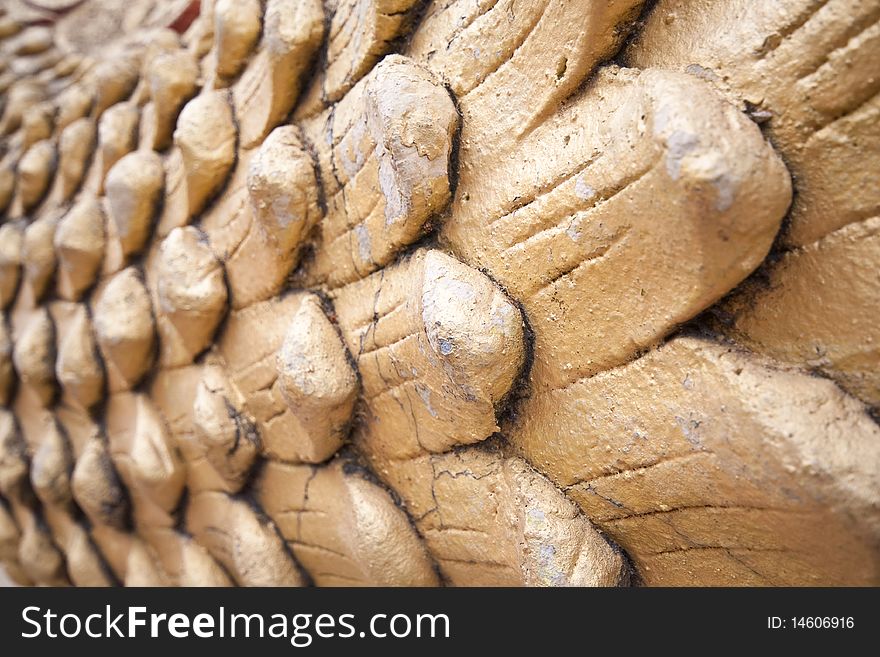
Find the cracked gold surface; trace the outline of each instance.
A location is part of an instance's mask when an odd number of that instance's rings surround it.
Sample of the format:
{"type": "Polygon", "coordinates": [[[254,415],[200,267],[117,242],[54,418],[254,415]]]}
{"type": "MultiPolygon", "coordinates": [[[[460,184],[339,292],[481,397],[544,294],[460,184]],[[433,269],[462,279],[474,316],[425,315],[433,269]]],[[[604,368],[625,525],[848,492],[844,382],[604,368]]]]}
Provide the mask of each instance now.
{"type": "Polygon", "coordinates": [[[323,0],[89,0],[62,10],[11,0],[0,16],[0,565],[18,584],[194,586],[386,586],[873,585],[880,583],[880,379],[878,198],[880,7],[875,0],[694,1],[672,0],[323,0]]]}

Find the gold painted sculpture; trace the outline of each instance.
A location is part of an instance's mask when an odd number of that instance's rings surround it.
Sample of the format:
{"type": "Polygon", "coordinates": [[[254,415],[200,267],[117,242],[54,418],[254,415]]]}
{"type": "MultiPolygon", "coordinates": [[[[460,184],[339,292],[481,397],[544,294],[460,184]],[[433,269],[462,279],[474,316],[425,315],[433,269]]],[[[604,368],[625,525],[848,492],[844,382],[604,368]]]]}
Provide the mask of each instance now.
{"type": "Polygon", "coordinates": [[[0,21],[0,563],[18,584],[531,586],[880,584],[880,184],[880,4],[875,0],[656,0],[246,0],[8,2],[0,21]]]}

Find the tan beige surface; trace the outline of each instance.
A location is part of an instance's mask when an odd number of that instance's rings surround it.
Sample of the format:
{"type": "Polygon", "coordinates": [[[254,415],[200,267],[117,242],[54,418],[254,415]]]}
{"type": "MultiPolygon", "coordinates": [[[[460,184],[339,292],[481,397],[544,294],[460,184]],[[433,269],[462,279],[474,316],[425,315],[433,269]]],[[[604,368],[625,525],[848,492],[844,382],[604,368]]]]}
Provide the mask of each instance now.
{"type": "Polygon", "coordinates": [[[691,337],[678,337],[632,363],[574,383],[528,403],[512,436],[522,453],[544,471],[603,529],[629,552],[647,583],[720,583],[804,585],[831,580],[852,585],[876,582],[877,525],[872,510],[878,504],[878,427],[862,406],[827,381],[786,369],[727,344],[691,337]]]}
{"type": "Polygon", "coordinates": [[[880,332],[880,207],[878,203],[880,6],[875,0],[656,0],[246,0],[87,0],[63,14],[14,0],[0,12],[0,560],[8,579],[22,585],[363,586],[880,585],[880,332]]]}
{"type": "Polygon", "coordinates": [[[657,65],[686,70],[706,80],[759,120],[799,185],[779,240],[786,254],[766,266],[772,292],[752,292],[750,287],[722,312],[734,314],[735,327],[730,334],[758,351],[807,368],[818,369],[873,406],[878,403],[876,378],[878,348],[872,327],[877,322],[861,317],[876,305],[877,283],[876,256],[871,256],[873,226],[880,210],[880,191],[875,176],[880,148],[880,80],[873,66],[880,54],[880,9],[876,2],[840,0],[825,2],[795,0],[757,5],[736,0],[716,2],[660,2],[637,40],[625,54],[625,59],[638,66],[657,65]],[[697,38],[700,33],[715,35],[710,39],[697,38]]]}

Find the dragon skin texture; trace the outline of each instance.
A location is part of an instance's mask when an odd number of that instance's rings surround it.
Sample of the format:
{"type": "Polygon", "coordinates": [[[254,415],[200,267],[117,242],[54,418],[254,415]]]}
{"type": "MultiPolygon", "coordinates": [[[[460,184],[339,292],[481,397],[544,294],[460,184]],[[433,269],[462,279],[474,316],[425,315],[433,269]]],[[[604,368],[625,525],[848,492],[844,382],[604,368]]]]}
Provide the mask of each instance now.
{"type": "Polygon", "coordinates": [[[0,565],[20,585],[352,586],[880,585],[880,209],[880,4],[873,0],[263,0],[8,2],[0,12],[0,565]]]}

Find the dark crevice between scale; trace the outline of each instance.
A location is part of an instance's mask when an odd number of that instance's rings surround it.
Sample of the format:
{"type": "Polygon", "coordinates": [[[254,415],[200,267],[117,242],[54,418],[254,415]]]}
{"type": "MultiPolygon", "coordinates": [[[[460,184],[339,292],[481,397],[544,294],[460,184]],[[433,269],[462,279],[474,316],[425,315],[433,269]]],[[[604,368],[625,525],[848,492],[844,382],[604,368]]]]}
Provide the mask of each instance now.
{"type": "Polygon", "coordinates": [[[426,557],[429,561],[434,572],[442,586],[450,586],[449,582],[441,570],[438,563],[429,549],[426,539],[400,496],[395,490],[383,482],[379,476],[373,471],[366,458],[353,444],[349,444],[337,453],[335,458],[342,462],[343,473],[347,476],[358,476],[384,490],[389,496],[396,507],[400,510],[422,545],[426,557]]]}

